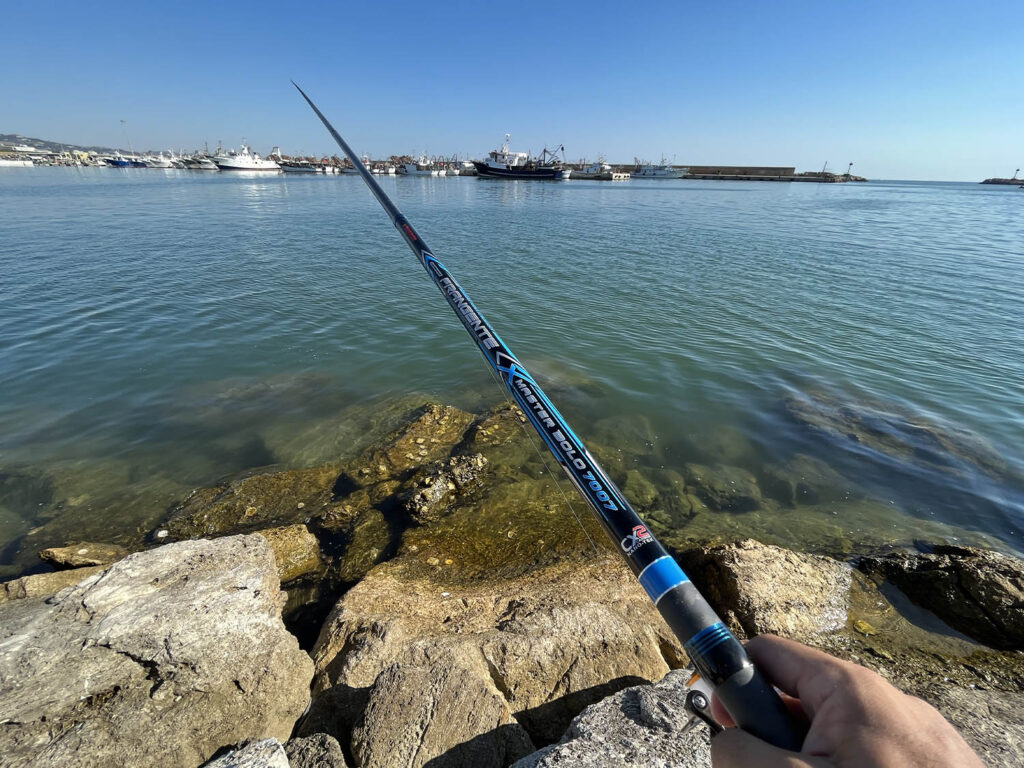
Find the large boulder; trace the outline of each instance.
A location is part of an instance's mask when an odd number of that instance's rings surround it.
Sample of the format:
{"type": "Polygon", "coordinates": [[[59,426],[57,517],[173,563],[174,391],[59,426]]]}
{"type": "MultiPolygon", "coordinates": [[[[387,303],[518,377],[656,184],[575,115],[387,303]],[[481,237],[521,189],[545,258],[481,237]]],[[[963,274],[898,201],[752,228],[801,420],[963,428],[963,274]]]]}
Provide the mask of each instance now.
{"type": "Polygon", "coordinates": [[[686,768],[711,765],[708,732],[704,725],[684,730],[690,718],[683,705],[687,692],[687,672],[673,671],[653,685],[643,685],[627,688],[587,708],[575,718],[558,743],[534,753],[515,763],[511,768],[608,768],[612,766],[649,766],[686,768]]]}
{"type": "Polygon", "coordinates": [[[282,595],[271,548],[261,536],[241,536],[209,541],[184,542],[133,555],[46,600],[29,598],[0,604],[0,752],[10,764],[48,766],[159,765],[194,768],[223,747],[263,736],[285,740],[307,703],[313,664],[281,622],[282,595]]]}
{"type": "Polygon", "coordinates": [[[892,583],[918,605],[931,611],[952,627],[995,648],[1014,650],[1024,650],[1024,561],[993,552],[968,547],[941,545],[928,554],[894,553],[885,556],[863,558],[859,564],[861,570],[892,583]]]}
{"type": "Polygon", "coordinates": [[[724,621],[739,635],[749,637],[768,632],[806,641],[818,635],[839,630],[845,626],[848,617],[851,568],[830,558],[800,553],[748,539],[736,543],[690,550],[677,555],[679,562],[701,592],[724,621]]]}
{"type": "Polygon", "coordinates": [[[388,768],[396,764],[416,768],[442,765],[451,767],[478,768],[485,766],[504,766],[533,751],[534,746],[525,730],[512,715],[509,705],[491,679],[484,659],[473,648],[455,648],[424,664],[392,664],[379,675],[370,689],[366,705],[352,735],[352,751],[360,768],[388,768]]]}
{"type": "MultiPolygon", "coordinates": [[[[466,582],[439,569],[430,578],[400,559],[378,566],[341,599],[322,630],[313,653],[316,666],[314,709],[301,726],[307,732],[326,731],[345,743],[384,672],[396,665],[388,675],[422,679],[439,691],[458,678],[472,695],[458,701],[488,702],[485,716],[450,708],[445,715],[463,722],[462,727],[446,731],[435,724],[432,750],[442,750],[444,733],[449,749],[463,750],[472,737],[493,745],[493,731],[510,725],[493,695],[497,690],[511,714],[538,743],[554,741],[580,709],[623,687],[646,680],[660,679],[671,667],[683,665],[686,656],[634,578],[619,560],[605,555],[586,563],[565,561],[506,581],[466,582]]],[[[382,720],[363,718],[358,733],[359,744],[381,744],[391,735],[370,733],[382,720]]],[[[424,728],[435,717],[424,699],[409,704],[422,714],[424,728]]]]}

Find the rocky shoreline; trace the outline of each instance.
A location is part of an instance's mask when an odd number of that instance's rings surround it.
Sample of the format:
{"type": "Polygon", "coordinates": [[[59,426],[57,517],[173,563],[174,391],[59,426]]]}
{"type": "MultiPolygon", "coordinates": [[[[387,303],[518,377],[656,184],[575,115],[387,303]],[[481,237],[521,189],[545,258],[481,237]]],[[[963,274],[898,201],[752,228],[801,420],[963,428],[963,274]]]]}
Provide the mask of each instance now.
{"type": "MultiPolygon", "coordinates": [[[[523,428],[521,414],[506,405],[476,416],[438,403],[412,405],[399,427],[352,460],[306,468],[253,470],[188,494],[136,547],[76,541],[39,552],[56,569],[0,584],[0,766],[377,766],[707,765],[707,734],[701,727],[682,732],[687,657],[593,520],[574,521],[523,428]]],[[[775,631],[876,669],[901,688],[938,706],[990,766],[1024,764],[1024,563],[1007,555],[950,543],[940,526],[922,523],[915,548],[850,535],[821,505],[866,504],[836,471],[806,455],[754,474],[724,448],[714,464],[686,464],[669,495],[648,481],[635,462],[596,442],[592,449],[721,616],[741,637],[775,631]],[[823,532],[817,553],[796,552],[714,528],[722,510],[776,518],[823,532]]],[[[943,454],[986,466],[993,458],[964,441],[936,435],[943,454]]],[[[818,417],[814,427],[846,436],[852,427],[818,417]]]]}

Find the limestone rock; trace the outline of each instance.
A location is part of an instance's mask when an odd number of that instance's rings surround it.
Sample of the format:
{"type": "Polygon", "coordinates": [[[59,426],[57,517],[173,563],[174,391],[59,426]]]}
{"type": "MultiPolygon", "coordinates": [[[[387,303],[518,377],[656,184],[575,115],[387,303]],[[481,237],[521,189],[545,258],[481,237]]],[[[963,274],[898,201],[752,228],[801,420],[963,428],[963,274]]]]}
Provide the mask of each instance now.
{"type": "Polygon", "coordinates": [[[481,662],[468,667],[478,682],[464,680],[463,685],[496,686],[513,714],[535,741],[553,741],[581,708],[629,684],[661,678],[671,666],[681,666],[686,656],[636,581],[619,560],[608,555],[585,563],[562,562],[529,574],[499,582],[445,581],[442,570],[431,580],[397,560],[377,567],[341,599],[325,624],[313,653],[317,671],[313,710],[302,726],[305,732],[327,731],[344,743],[370,687],[392,663],[424,669],[446,654],[481,662]]]}
{"type": "Polygon", "coordinates": [[[121,546],[110,544],[82,542],[82,543],[45,549],[38,553],[41,559],[59,568],[76,568],[88,566],[103,566],[108,565],[127,556],[128,550],[121,546]]]}
{"type": "Polygon", "coordinates": [[[534,747],[527,733],[511,714],[508,704],[491,681],[483,658],[464,647],[431,659],[424,665],[395,664],[386,668],[376,679],[369,692],[367,704],[352,736],[352,750],[360,768],[386,768],[397,765],[419,768],[428,765],[432,768],[482,768],[486,766],[504,766],[533,751],[534,747]]]}
{"type": "MultiPolygon", "coordinates": [[[[1017,691],[988,690],[949,685],[938,679],[924,685],[916,685],[908,692],[923,698],[938,709],[956,728],[989,768],[1018,768],[1024,764],[1024,723],[1021,719],[1021,713],[1024,709],[1024,693],[1017,691]]],[[[897,680],[902,688],[908,687],[897,680]]]]}
{"type": "Polygon", "coordinates": [[[48,597],[65,588],[78,583],[89,576],[104,570],[103,565],[30,575],[0,584],[0,603],[21,599],[39,597],[48,597]]]}
{"type": "Polygon", "coordinates": [[[733,512],[746,512],[758,509],[761,504],[761,491],[753,474],[739,467],[723,465],[719,465],[712,468],[697,464],[686,464],[685,469],[687,487],[693,487],[697,496],[712,509],[733,512]]]}
{"type": "Polygon", "coordinates": [[[863,558],[859,564],[860,570],[886,578],[917,604],[933,612],[953,628],[995,648],[1014,650],[1024,650],[1024,561],[996,553],[968,547],[937,545],[931,554],[894,553],[888,556],[863,558]]]}
{"type": "Polygon", "coordinates": [[[688,768],[710,765],[710,751],[708,731],[702,724],[683,733],[688,717],[683,705],[687,691],[686,684],[688,672],[671,672],[658,683],[627,688],[587,708],[574,719],[559,743],[541,750],[513,764],[512,768],[610,768],[614,766],[647,766],[688,768]]]}
{"type": "Polygon", "coordinates": [[[410,480],[405,489],[398,494],[402,506],[412,519],[421,524],[438,519],[457,494],[466,490],[474,483],[487,464],[487,460],[482,454],[472,454],[452,457],[425,467],[410,480]]]}
{"type": "Polygon", "coordinates": [[[286,752],[280,742],[276,739],[271,738],[251,742],[216,759],[205,764],[204,768],[291,768],[286,752]]]}
{"type": "Polygon", "coordinates": [[[22,599],[0,605],[0,753],[11,763],[53,766],[156,765],[194,768],[224,746],[259,737],[286,738],[306,705],[313,664],[280,622],[282,599],[271,548],[261,536],[243,536],[173,544],[130,556],[47,599],[22,599]]]}
{"type": "Polygon", "coordinates": [[[830,558],[799,553],[748,539],[732,544],[690,550],[677,555],[680,564],[722,619],[739,635],[748,637],[768,632],[805,641],[818,635],[838,630],[845,626],[848,614],[851,568],[830,558]]]}
{"type": "Polygon", "coordinates": [[[427,404],[418,409],[411,421],[380,443],[369,449],[354,464],[359,468],[356,476],[359,485],[365,485],[390,477],[398,477],[421,465],[447,457],[455,446],[459,444],[474,417],[470,414],[450,406],[433,404],[427,404]]]}
{"type": "Polygon", "coordinates": [[[290,768],[348,768],[343,752],[336,739],[324,733],[318,733],[307,737],[293,738],[284,746],[290,763],[290,768]]]}
{"type": "Polygon", "coordinates": [[[302,522],[332,499],[334,487],[340,471],[340,465],[327,465],[315,468],[245,475],[212,487],[197,489],[183,502],[174,509],[163,528],[169,531],[172,538],[179,539],[224,535],[302,522]]]}
{"type": "Polygon", "coordinates": [[[317,539],[308,530],[305,525],[297,524],[286,527],[260,530],[255,533],[266,539],[270,545],[277,563],[279,580],[283,583],[291,582],[301,577],[317,573],[322,567],[320,548],[317,539]]]}

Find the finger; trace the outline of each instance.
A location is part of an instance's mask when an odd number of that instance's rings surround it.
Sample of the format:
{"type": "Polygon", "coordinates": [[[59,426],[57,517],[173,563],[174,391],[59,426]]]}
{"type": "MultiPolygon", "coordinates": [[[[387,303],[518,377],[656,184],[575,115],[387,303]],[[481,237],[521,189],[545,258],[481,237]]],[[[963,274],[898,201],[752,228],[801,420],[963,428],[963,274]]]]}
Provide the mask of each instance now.
{"type": "Polygon", "coordinates": [[[799,698],[806,713],[811,719],[824,701],[843,687],[843,682],[850,674],[849,670],[857,666],[796,642],[771,635],[763,635],[753,638],[747,645],[747,651],[754,663],[771,683],[784,692],[799,698]]]}
{"type": "Polygon", "coordinates": [[[735,726],[735,722],[719,699],[717,694],[713,694],[711,704],[711,713],[713,717],[718,723],[724,727],[730,728],[735,726]]]}
{"type": "Polygon", "coordinates": [[[749,768],[756,765],[760,768],[822,768],[828,764],[816,758],[806,758],[802,755],[775,747],[743,731],[733,728],[720,733],[711,740],[711,755],[714,768],[749,768]]]}

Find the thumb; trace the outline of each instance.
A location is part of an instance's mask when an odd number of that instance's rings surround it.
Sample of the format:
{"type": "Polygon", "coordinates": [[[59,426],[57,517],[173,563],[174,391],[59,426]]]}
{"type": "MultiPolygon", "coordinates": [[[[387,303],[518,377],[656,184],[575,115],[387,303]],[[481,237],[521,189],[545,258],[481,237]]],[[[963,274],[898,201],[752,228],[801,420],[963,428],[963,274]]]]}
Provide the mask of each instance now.
{"type": "Polygon", "coordinates": [[[755,765],[759,768],[823,768],[829,765],[826,761],[814,758],[808,760],[800,754],[775,747],[738,728],[727,728],[711,740],[711,750],[712,764],[714,768],[750,768],[755,765]]]}

